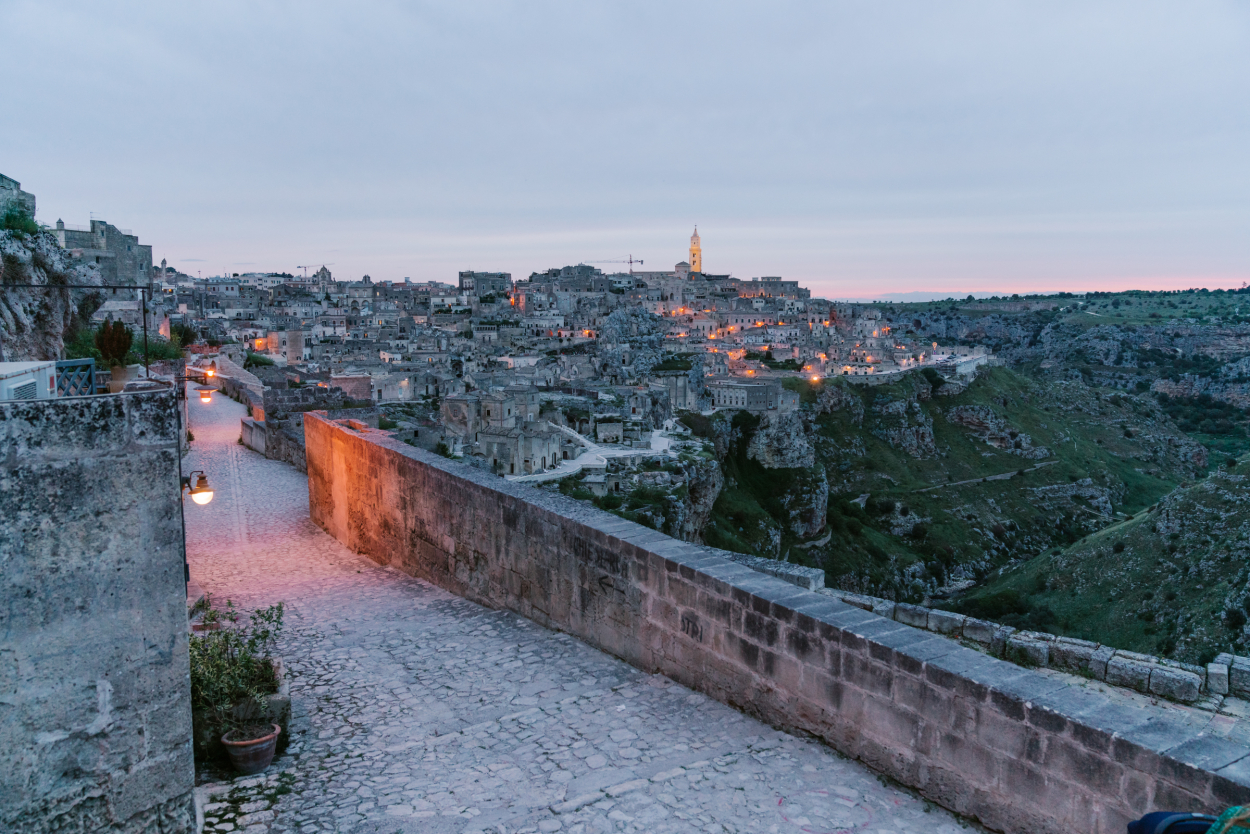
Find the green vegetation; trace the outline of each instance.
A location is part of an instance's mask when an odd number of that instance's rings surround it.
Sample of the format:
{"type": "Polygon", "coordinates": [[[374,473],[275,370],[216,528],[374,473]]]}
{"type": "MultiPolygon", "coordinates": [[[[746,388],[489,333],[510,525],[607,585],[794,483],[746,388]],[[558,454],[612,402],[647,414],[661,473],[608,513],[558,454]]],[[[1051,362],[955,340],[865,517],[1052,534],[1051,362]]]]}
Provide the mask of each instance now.
{"type": "Polygon", "coordinates": [[[129,327],[118,321],[104,321],[94,335],[94,345],[100,356],[109,367],[125,364],[133,341],[133,334],[129,327]]]}
{"type": "MultiPolygon", "coordinates": [[[[986,370],[970,388],[955,395],[920,400],[917,392],[933,388],[924,374],[907,375],[890,385],[856,386],[836,377],[815,383],[800,377],[783,381],[813,411],[817,465],[811,470],[768,470],[746,457],[745,450],[759,419],[740,412],[718,433],[736,438],[720,459],[727,479],[704,535],[709,544],[742,552],[773,556],[826,569],[829,584],[916,602],[957,576],[979,579],[999,567],[1057,546],[1074,543],[1109,522],[1089,497],[1105,497],[1116,511],[1139,513],[1195,473],[1180,451],[1157,440],[1174,429],[1154,398],[1120,393],[1107,396],[1080,383],[1041,382],[1002,367],[986,370]],[[788,530],[795,497],[811,492],[822,468],[829,482],[827,544],[805,548],[788,530]],[[1006,439],[1022,442],[1026,436],[1043,457],[1028,458],[988,443],[983,435],[946,417],[958,406],[978,407],[996,418],[1006,439]],[[915,456],[902,441],[931,431],[932,449],[915,456]],[[851,500],[868,494],[864,508],[851,500]]],[[[715,439],[726,416],[679,415],[696,436],[715,439]]],[[[1043,612],[1027,621],[1037,624],[1047,620],[1043,612]]]]}
{"type": "Polygon", "coordinates": [[[970,612],[1003,594],[1022,598],[1028,610],[1051,610],[1055,617],[1045,630],[1107,643],[1122,648],[1195,662],[1206,662],[1220,651],[1246,652],[1248,640],[1242,631],[1250,605],[1250,572],[1243,555],[1250,541],[1250,488],[1241,477],[1217,472],[1204,481],[1178,490],[1148,511],[1103,529],[1068,547],[1041,554],[1021,564],[1005,568],[957,603],[958,608],[970,612]]]}
{"type": "Polygon", "coordinates": [[[246,737],[258,737],[246,735],[262,716],[260,710],[266,696],[278,690],[272,654],[274,646],[282,631],[284,608],[282,603],[252,612],[246,625],[239,625],[239,617],[229,600],[225,611],[209,608],[203,610],[201,621],[210,628],[228,623],[226,627],[202,632],[193,636],[189,642],[191,689],[193,716],[210,724],[212,738],[230,731],[240,731],[246,737]]]}
{"type": "Polygon", "coordinates": [[[671,354],[665,356],[664,360],[652,368],[652,372],[675,371],[687,371],[691,370],[693,366],[692,359],[689,357],[671,354]]]}
{"type": "Polygon", "coordinates": [[[180,346],[186,346],[194,343],[198,337],[197,331],[188,325],[184,324],[171,325],[171,332],[170,341],[175,342],[180,346]]]}
{"type": "Polygon", "coordinates": [[[770,349],[762,353],[751,351],[747,351],[744,356],[749,360],[760,361],[766,366],[774,370],[787,370],[796,371],[801,370],[802,366],[800,362],[794,359],[776,360],[770,349]]]}
{"type": "Polygon", "coordinates": [[[39,232],[40,227],[33,217],[20,206],[11,204],[0,219],[0,229],[9,231],[13,231],[29,235],[33,235],[39,232]]]}
{"type": "Polygon", "coordinates": [[[243,367],[246,369],[253,367],[267,367],[276,365],[274,360],[262,354],[249,351],[246,356],[243,367]]]}

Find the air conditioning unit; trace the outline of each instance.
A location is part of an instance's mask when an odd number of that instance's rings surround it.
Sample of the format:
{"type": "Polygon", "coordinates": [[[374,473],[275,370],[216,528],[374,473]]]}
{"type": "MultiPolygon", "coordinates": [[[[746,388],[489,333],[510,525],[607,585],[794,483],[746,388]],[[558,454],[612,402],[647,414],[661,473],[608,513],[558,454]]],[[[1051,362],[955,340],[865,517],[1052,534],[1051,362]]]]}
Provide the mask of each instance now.
{"type": "Polygon", "coordinates": [[[42,362],[14,362],[0,363],[0,401],[55,398],[57,394],[56,383],[56,361],[44,361],[42,362]]]}

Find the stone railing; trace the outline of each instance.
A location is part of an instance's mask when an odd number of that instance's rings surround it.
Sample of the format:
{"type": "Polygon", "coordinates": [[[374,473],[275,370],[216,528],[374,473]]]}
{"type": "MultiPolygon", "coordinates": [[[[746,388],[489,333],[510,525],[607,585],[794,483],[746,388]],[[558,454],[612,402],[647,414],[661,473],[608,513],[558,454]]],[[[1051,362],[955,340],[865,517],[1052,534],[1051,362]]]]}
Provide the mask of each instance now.
{"type": "Polygon", "coordinates": [[[823,592],[856,607],[905,624],[960,640],[993,655],[1030,668],[1048,667],[1203,708],[1218,708],[1221,696],[1232,694],[1242,698],[1250,697],[1250,659],[1223,653],[1205,667],[1117,649],[1089,641],[1018,629],[948,611],[824,588],[823,592]]]}
{"type": "Polygon", "coordinates": [[[1113,701],[1078,678],[1065,679],[1014,665],[941,636],[801,587],[560,495],[529,488],[404,444],[383,432],[340,424],[310,412],[305,423],[311,518],[333,536],[374,561],[416,575],[484,605],[506,609],[577,637],[646,671],[664,675],[781,727],[812,734],[936,802],[995,829],[1012,832],[1078,831],[1121,834],[1127,821],[1155,809],[1215,812],[1233,804],[1250,804],[1250,746],[1211,731],[1210,715],[1165,704],[1113,701]]]}

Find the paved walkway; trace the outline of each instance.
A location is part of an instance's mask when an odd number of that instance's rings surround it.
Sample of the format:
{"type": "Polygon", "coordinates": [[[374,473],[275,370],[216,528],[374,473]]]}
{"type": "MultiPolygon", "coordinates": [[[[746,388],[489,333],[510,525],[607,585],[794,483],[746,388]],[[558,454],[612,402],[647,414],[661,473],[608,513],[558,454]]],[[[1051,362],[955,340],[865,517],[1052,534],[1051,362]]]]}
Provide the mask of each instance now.
{"type": "Polygon", "coordinates": [[[290,670],[293,711],[291,747],[264,775],[211,786],[205,831],[414,833],[641,832],[956,832],[960,821],[817,743],[791,737],[661,677],[647,675],[566,635],[553,633],[509,613],[485,609],[417,579],[374,566],[325,534],[308,519],[306,478],[287,465],[264,459],[237,443],[243,407],[217,394],[208,406],[191,399],[193,451],[183,467],[204,469],[217,492],[211,505],[185,505],[192,574],[218,602],[228,598],[251,608],[282,600],[289,606],[288,632],[281,650],[290,670]]]}

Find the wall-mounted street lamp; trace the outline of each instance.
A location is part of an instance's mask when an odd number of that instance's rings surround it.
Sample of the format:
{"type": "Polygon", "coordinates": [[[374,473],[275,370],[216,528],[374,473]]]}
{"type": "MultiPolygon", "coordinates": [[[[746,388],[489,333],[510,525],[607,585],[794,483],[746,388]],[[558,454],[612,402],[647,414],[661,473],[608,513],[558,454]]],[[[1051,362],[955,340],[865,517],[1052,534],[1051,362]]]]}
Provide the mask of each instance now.
{"type": "Polygon", "coordinates": [[[215,360],[211,362],[206,371],[206,377],[211,378],[215,376],[216,372],[216,365],[215,360]]]}
{"type": "Polygon", "coordinates": [[[200,505],[206,505],[212,501],[214,494],[213,490],[209,485],[205,472],[197,470],[190,473],[182,478],[182,489],[188,492],[194,502],[200,505]]]}
{"type": "Polygon", "coordinates": [[[201,403],[206,404],[211,403],[211,395],[215,389],[207,387],[202,387],[198,389],[201,403]]]}

